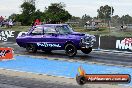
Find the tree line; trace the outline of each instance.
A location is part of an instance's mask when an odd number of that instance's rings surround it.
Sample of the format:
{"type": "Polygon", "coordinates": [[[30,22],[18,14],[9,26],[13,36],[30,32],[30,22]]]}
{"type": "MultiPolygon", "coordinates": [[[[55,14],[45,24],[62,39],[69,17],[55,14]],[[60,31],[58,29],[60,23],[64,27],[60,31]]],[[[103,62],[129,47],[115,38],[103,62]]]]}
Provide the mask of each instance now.
{"type": "Polygon", "coordinates": [[[10,16],[9,15],[9,19],[14,19],[16,21],[21,22],[22,25],[31,25],[34,20],[37,19],[41,20],[42,22],[53,23],[58,23],[56,22],[60,23],[58,22],[62,23],[68,21],[68,19],[71,19],[72,15],[67,11],[65,9],[65,4],[63,3],[51,3],[51,5],[47,7],[45,7],[45,10],[43,12],[38,9],[35,9],[37,8],[33,5],[27,2],[24,2],[21,6],[22,11],[21,14],[15,14],[15,13],[10,16]]]}
{"type": "Polygon", "coordinates": [[[22,25],[31,25],[34,21],[35,19],[39,19],[42,21],[40,22],[51,23],[63,23],[68,21],[73,22],[79,22],[79,26],[84,26],[86,22],[91,20],[94,19],[102,20],[103,22],[108,23],[110,21],[112,22],[114,26],[116,25],[120,25],[131,24],[132,22],[132,17],[129,15],[124,15],[121,17],[120,17],[117,15],[113,16],[114,10],[114,8],[108,5],[102,6],[98,9],[97,10],[98,15],[95,17],[91,17],[90,15],[86,14],[85,14],[81,17],[72,16],[67,10],[65,10],[66,5],[65,4],[60,2],[61,3],[51,3],[50,6],[46,7],[45,7],[44,11],[40,11],[39,9],[35,9],[37,8],[33,5],[27,2],[25,2],[20,6],[22,10],[21,13],[22,14],[15,14],[15,13],[10,16],[9,15],[9,19],[14,19],[16,21],[21,22],[22,25]]]}

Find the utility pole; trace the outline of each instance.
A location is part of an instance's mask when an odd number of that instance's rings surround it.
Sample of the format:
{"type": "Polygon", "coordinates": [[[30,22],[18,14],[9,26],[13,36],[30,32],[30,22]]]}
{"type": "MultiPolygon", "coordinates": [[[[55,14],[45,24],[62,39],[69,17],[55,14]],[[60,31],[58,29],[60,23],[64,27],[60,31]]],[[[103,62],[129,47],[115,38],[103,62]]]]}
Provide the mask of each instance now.
{"type": "Polygon", "coordinates": [[[111,24],[113,12],[113,7],[111,5],[111,11],[109,24],[109,33],[110,31],[110,30],[112,26],[111,24]]]}
{"type": "Polygon", "coordinates": [[[112,25],[112,20],[113,10],[112,1],[110,4],[111,9],[110,7],[110,14],[111,12],[110,16],[109,27],[109,32],[110,32],[112,25]]]}

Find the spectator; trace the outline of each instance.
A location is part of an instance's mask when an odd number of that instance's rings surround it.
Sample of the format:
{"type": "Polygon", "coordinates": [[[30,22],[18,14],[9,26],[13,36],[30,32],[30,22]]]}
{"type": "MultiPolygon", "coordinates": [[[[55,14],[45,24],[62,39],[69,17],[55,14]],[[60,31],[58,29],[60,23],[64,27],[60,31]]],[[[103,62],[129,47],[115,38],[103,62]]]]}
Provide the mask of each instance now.
{"type": "Polygon", "coordinates": [[[13,24],[13,23],[12,19],[10,19],[8,23],[10,25],[8,26],[12,28],[13,24]]]}
{"type": "Polygon", "coordinates": [[[1,15],[0,20],[0,25],[2,28],[3,25],[4,19],[1,15]]]}
{"type": "Polygon", "coordinates": [[[39,25],[41,25],[41,21],[38,19],[36,19],[34,23],[34,26],[39,25]]]}

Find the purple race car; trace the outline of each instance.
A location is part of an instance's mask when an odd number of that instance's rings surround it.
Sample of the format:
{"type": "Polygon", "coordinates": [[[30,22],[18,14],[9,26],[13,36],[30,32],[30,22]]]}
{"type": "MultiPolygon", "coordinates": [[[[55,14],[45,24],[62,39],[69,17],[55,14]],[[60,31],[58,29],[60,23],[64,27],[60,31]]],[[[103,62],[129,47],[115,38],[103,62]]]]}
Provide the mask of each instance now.
{"type": "Polygon", "coordinates": [[[25,49],[28,51],[34,53],[38,50],[42,50],[46,52],[51,52],[53,50],[65,50],[65,51],[68,56],[72,56],[76,55],[77,51],[77,50],[81,50],[83,53],[87,54],[91,52],[92,51],[92,47],[95,41],[96,41],[96,37],[93,35],[86,34],[74,32],[70,26],[66,24],[43,24],[45,25],[40,25],[32,27],[27,34],[19,36],[16,39],[17,44],[21,47],[27,48],[25,49]]]}

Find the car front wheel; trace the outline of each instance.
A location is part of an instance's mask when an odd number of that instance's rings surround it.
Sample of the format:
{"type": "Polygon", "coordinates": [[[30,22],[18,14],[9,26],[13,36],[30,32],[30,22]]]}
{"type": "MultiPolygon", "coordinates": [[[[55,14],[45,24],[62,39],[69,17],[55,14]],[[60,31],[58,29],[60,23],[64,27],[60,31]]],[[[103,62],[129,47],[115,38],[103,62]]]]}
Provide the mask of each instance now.
{"type": "Polygon", "coordinates": [[[88,54],[92,51],[92,47],[88,47],[90,48],[81,49],[82,52],[86,54],[88,54]]]}
{"type": "Polygon", "coordinates": [[[36,48],[35,44],[27,44],[26,46],[26,50],[31,53],[36,53],[37,52],[37,48],[36,48]]]}
{"type": "Polygon", "coordinates": [[[75,46],[72,44],[67,44],[65,47],[66,54],[70,57],[75,56],[77,54],[77,50],[75,46]]]}

